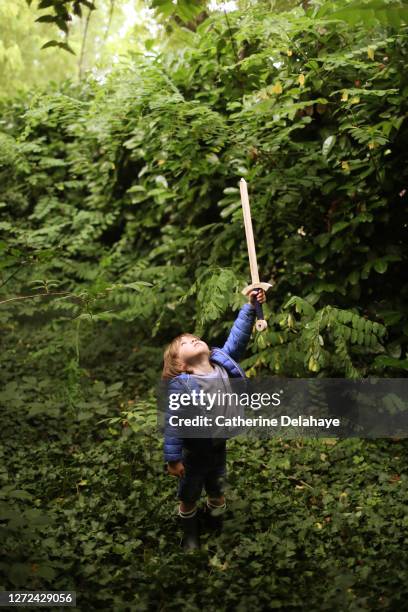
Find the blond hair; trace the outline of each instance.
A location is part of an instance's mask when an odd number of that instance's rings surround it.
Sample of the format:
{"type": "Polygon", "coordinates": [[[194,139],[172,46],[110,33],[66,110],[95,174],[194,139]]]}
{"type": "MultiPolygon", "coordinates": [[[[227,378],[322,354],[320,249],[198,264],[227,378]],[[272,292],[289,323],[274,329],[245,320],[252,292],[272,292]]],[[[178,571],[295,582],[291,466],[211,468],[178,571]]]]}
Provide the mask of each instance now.
{"type": "Polygon", "coordinates": [[[178,336],[174,338],[164,351],[163,364],[162,379],[169,379],[174,377],[182,373],[185,369],[182,362],[179,358],[179,351],[181,343],[181,339],[184,337],[191,337],[195,338],[200,339],[199,337],[193,334],[189,333],[183,333],[178,336]]]}

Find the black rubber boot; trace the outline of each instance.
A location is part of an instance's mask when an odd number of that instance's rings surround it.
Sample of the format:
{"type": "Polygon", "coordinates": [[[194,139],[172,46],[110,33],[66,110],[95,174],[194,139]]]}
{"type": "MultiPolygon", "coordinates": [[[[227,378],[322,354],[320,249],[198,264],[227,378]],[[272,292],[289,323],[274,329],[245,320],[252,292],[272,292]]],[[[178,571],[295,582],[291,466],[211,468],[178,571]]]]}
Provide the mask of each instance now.
{"type": "Polygon", "coordinates": [[[186,551],[194,550],[200,548],[200,542],[198,521],[197,512],[193,517],[189,518],[183,518],[179,516],[179,521],[181,525],[183,533],[181,544],[182,548],[186,551]]]}
{"type": "Polygon", "coordinates": [[[222,531],[223,527],[224,516],[223,513],[217,514],[216,509],[215,511],[211,509],[205,504],[202,509],[201,513],[202,521],[206,529],[212,532],[216,535],[220,535],[222,531]]]}

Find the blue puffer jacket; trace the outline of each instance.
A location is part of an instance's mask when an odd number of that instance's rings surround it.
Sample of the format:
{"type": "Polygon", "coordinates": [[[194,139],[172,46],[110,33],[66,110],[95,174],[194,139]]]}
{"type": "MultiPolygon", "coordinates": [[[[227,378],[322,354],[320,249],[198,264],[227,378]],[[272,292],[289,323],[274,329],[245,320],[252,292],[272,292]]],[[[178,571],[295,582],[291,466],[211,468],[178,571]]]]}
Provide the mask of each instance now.
{"type": "MultiPolygon", "coordinates": [[[[209,359],[211,363],[216,363],[225,368],[230,377],[237,377],[245,378],[245,374],[243,370],[237,362],[242,356],[250,338],[256,315],[255,307],[251,304],[247,303],[240,310],[228,337],[227,340],[222,348],[212,347],[209,359]]],[[[196,450],[205,450],[211,444],[211,440],[203,438],[196,438],[186,439],[169,436],[165,434],[164,439],[164,461],[177,461],[182,459],[182,446],[192,447],[196,450]]],[[[168,387],[168,393],[184,393],[189,392],[195,389],[199,392],[200,388],[196,380],[194,380],[190,374],[183,373],[169,380],[168,387]]],[[[168,408],[165,416],[166,424],[170,414],[168,408]]]]}

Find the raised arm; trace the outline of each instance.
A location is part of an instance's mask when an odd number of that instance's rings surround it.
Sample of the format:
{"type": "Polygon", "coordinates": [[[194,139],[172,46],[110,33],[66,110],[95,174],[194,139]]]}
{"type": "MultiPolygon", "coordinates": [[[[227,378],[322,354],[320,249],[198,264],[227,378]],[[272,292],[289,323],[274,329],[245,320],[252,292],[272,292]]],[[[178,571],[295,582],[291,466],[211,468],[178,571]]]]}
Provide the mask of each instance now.
{"type": "Polygon", "coordinates": [[[250,338],[256,315],[255,306],[251,303],[247,303],[242,306],[232,327],[228,337],[222,349],[230,355],[234,360],[238,361],[243,354],[250,338]]]}

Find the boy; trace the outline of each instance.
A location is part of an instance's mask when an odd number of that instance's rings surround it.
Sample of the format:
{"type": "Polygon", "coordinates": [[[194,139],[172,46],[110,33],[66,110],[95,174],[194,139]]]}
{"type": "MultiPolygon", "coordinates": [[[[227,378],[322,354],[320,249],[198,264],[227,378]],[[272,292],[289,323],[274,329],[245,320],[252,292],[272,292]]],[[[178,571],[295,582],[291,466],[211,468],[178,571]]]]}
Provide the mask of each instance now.
{"type": "MultiPolygon", "coordinates": [[[[199,548],[199,536],[197,520],[197,504],[204,485],[207,495],[207,502],[204,511],[208,524],[219,533],[222,527],[222,515],[226,508],[223,488],[226,471],[226,440],[210,438],[176,438],[165,434],[164,447],[164,457],[168,467],[168,473],[179,478],[177,495],[180,502],[178,514],[183,530],[182,546],[186,550],[199,548]]],[[[241,308],[223,349],[214,347],[211,351],[207,344],[195,335],[186,333],[176,336],[165,351],[162,378],[168,381],[168,393],[188,393],[195,389],[208,391],[215,390],[215,386],[220,380],[226,391],[230,388],[228,378],[245,377],[245,373],[236,361],[241,357],[250,338],[256,315],[255,300],[263,304],[266,300],[264,290],[253,290],[249,295],[249,302],[241,308]]]]}

